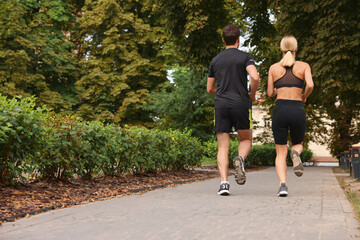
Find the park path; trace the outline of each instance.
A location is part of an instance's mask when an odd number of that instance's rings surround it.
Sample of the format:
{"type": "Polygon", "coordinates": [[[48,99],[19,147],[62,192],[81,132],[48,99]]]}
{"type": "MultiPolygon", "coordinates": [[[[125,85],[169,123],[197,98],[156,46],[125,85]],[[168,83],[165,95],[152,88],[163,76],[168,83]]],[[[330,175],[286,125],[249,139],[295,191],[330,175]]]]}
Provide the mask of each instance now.
{"type": "Polygon", "coordinates": [[[352,209],[330,168],[326,167],[306,167],[303,177],[297,178],[289,168],[288,175],[289,196],[285,198],[276,197],[278,186],[275,169],[271,168],[257,172],[248,172],[247,177],[247,184],[240,186],[235,184],[233,177],[230,177],[231,195],[226,198],[216,195],[219,185],[218,179],[182,185],[172,188],[160,189],[140,195],[134,195],[57,210],[37,215],[10,223],[5,223],[0,228],[0,240],[43,239],[87,239],[122,239],[180,239],[185,240],[194,239],[284,239],[311,240],[316,239],[333,240],[353,239],[360,237],[359,226],[352,209]]]}

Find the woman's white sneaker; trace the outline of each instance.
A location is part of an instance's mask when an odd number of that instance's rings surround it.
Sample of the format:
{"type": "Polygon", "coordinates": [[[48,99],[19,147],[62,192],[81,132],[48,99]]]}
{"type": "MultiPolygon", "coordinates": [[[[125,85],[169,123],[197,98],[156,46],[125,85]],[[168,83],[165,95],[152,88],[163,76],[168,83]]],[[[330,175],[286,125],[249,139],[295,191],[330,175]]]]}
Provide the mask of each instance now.
{"type": "Polygon", "coordinates": [[[280,197],[286,197],[288,194],[288,186],[287,188],[286,183],[281,183],[279,190],[277,195],[280,197]]]}

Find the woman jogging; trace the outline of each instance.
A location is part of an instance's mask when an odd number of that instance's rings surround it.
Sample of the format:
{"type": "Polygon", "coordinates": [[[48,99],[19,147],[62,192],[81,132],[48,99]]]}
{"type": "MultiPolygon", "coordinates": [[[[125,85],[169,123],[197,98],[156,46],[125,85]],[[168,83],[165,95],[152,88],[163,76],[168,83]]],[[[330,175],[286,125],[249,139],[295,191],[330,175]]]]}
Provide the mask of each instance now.
{"type": "Polygon", "coordinates": [[[303,147],[303,142],[305,133],[306,119],[304,104],[307,98],[311,93],[314,86],[312,78],[310,66],[304,62],[295,60],[297,49],[297,40],[292,36],[286,36],[281,40],[280,49],[283,53],[283,57],[280,62],[274,64],[270,67],[268,75],[268,83],[267,94],[271,97],[277,95],[275,106],[272,118],[272,126],[276,147],[276,158],[275,163],[276,169],[280,182],[280,187],[277,195],[285,198],[288,194],[288,188],[286,184],[286,177],[287,163],[286,165],[288,129],[290,129],[291,145],[291,151],[290,156],[293,162],[293,169],[296,176],[300,177],[303,173],[303,166],[300,157],[303,147]],[[307,84],[303,93],[304,81],[307,84]]]}

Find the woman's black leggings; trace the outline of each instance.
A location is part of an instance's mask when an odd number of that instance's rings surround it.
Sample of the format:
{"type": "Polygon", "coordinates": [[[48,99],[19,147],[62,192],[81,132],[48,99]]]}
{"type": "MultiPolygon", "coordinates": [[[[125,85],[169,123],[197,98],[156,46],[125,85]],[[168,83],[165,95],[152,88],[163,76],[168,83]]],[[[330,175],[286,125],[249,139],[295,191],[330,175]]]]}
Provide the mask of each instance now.
{"type": "Polygon", "coordinates": [[[305,133],[306,123],[306,115],[303,103],[302,101],[292,100],[286,100],[280,99],[276,101],[275,106],[272,117],[272,129],[275,141],[275,144],[283,145],[287,145],[288,129],[290,129],[290,133],[291,141],[294,145],[303,142],[305,133]]]}

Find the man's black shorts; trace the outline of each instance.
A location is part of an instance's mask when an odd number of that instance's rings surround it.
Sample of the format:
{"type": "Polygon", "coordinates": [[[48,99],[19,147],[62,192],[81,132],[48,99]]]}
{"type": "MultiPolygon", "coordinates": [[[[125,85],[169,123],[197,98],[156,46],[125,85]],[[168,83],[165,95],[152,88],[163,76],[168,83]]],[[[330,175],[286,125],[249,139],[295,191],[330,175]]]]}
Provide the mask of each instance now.
{"type": "Polygon", "coordinates": [[[251,108],[218,108],[220,109],[215,109],[215,123],[213,129],[214,132],[221,133],[229,133],[233,131],[233,130],[237,131],[238,130],[245,130],[252,129],[252,123],[251,108]]]}

